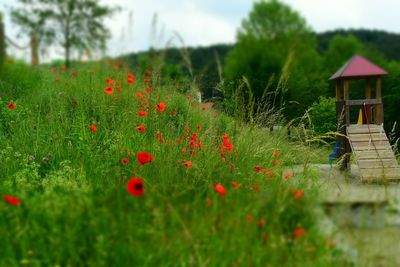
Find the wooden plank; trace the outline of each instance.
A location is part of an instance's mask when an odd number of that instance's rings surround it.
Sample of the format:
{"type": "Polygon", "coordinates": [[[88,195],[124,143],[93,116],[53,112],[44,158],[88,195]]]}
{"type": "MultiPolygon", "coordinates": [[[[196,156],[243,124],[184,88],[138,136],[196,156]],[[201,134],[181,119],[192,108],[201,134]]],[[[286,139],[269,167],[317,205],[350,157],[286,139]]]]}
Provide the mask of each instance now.
{"type": "Polygon", "coordinates": [[[385,132],[381,129],[373,128],[369,129],[352,129],[347,131],[348,135],[355,134],[378,134],[383,133],[385,132]]]}
{"type": "Polygon", "coordinates": [[[384,145],[388,147],[388,149],[392,149],[391,148],[389,141],[385,140],[381,140],[373,141],[367,140],[369,141],[358,141],[352,142],[353,145],[364,146],[362,147],[369,146],[374,147],[374,145],[376,146],[380,145],[384,145]]]}
{"type": "Polygon", "coordinates": [[[382,126],[381,125],[373,124],[364,124],[360,125],[356,124],[352,124],[347,127],[351,129],[354,128],[378,128],[382,129],[382,126]]]}
{"type": "Polygon", "coordinates": [[[380,99],[362,99],[358,100],[346,100],[344,105],[351,106],[358,105],[356,106],[365,105],[372,105],[381,104],[382,102],[382,100],[380,99]]]}
{"type": "Polygon", "coordinates": [[[382,168],[380,169],[360,169],[361,176],[364,177],[387,177],[400,176],[400,168],[382,168]]]}
{"type": "Polygon", "coordinates": [[[359,168],[362,169],[369,169],[396,168],[398,167],[398,163],[397,162],[394,158],[390,159],[383,159],[377,158],[379,159],[368,159],[358,160],[357,163],[359,168]]]}
{"type": "Polygon", "coordinates": [[[375,126],[359,125],[361,126],[357,127],[351,126],[347,127],[347,133],[350,134],[361,134],[378,133],[385,133],[384,129],[382,127],[373,125],[375,126]]]}
{"type": "Polygon", "coordinates": [[[371,159],[379,159],[377,158],[386,159],[395,159],[393,151],[385,149],[386,150],[380,150],[362,151],[354,151],[354,152],[356,159],[356,160],[371,159]]]}
{"type": "Polygon", "coordinates": [[[392,149],[388,141],[377,141],[373,142],[360,142],[352,143],[353,150],[358,151],[366,151],[381,150],[385,150],[385,149],[390,151],[392,149]],[[380,143],[382,142],[388,142],[386,143],[380,143]]]}
{"type": "Polygon", "coordinates": [[[400,176],[396,175],[397,176],[387,176],[383,177],[367,176],[361,178],[362,182],[369,183],[378,183],[395,182],[399,182],[400,180],[400,176]]]}
{"type": "Polygon", "coordinates": [[[349,138],[351,142],[368,142],[373,140],[376,141],[386,141],[388,140],[386,134],[384,133],[379,133],[367,134],[361,133],[359,134],[349,134],[349,138]]]}

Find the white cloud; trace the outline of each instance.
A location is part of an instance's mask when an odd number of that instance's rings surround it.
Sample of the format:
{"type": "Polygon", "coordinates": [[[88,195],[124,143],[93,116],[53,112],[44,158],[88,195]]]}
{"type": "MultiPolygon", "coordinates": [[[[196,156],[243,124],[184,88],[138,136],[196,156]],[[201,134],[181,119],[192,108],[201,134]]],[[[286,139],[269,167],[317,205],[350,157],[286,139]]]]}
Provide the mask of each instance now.
{"type": "Polygon", "coordinates": [[[282,0],[286,3],[302,14],[310,25],[318,32],[336,29],[339,28],[359,28],[378,29],[395,32],[400,32],[400,24],[396,23],[400,8],[400,1],[396,0],[367,0],[328,0],[324,1],[318,0],[282,0]]]}
{"type": "MultiPolygon", "coordinates": [[[[158,0],[152,0],[145,4],[143,2],[122,0],[115,1],[107,0],[103,0],[103,3],[114,3],[125,7],[123,11],[118,14],[115,19],[110,20],[110,28],[114,34],[114,38],[110,42],[110,53],[115,54],[122,50],[125,51],[131,51],[146,50],[150,45],[161,47],[176,32],[183,38],[186,45],[191,45],[195,46],[231,42],[235,41],[236,30],[244,16],[246,16],[252,6],[251,1],[243,0],[236,3],[230,3],[231,6],[237,7],[232,9],[233,16],[229,16],[229,12],[221,8],[212,1],[208,0],[204,1],[198,0],[186,1],[172,0],[168,1],[158,0]],[[151,38],[151,26],[153,17],[156,12],[158,16],[158,35],[161,31],[161,27],[165,29],[163,43],[158,40],[153,40],[159,38],[151,38]],[[132,28],[131,34],[124,34],[124,40],[118,40],[123,27],[125,33],[128,32],[127,28],[132,28]],[[127,25],[129,11],[133,11],[133,26],[127,25]],[[239,17],[238,10],[242,13],[239,17]],[[243,2],[247,2],[247,4],[243,5],[243,2]]],[[[222,2],[228,2],[225,0],[219,0],[222,2]]]]}
{"type": "MultiPolygon", "coordinates": [[[[186,45],[194,46],[234,42],[237,29],[240,25],[242,20],[248,16],[253,4],[253,0],[118,0],[99,0],[102,4],[122,6],[122,10],[106,21],[106,25],[110,28],[113,36],[109,43],[109,54],[114,55],[148,49],[150,45],[162,47],[168,39],[172,36],[174,31],[178,32],[183,38],[186,45]],[[151,37],[151,28],[152,18],[156,12],[158,16],[158,29],[165,26],[165,37],[162,42],[159,41],[155,44],[151,37]],[[133,12],[133,19],[130,24],[129,17],[129,12],[133,12]]],[[[400,6],[400,1],[396,0],[325,0],[282,0],[305,17],[309,25],[318,32],[340,28],[362,28],[381,29],[400,33],[400,24],[396,23],[400,6]]],[[[8,16],[6,17],[7,34],[16,40],[16,28],[11,23],[8,16]]],[[[17,0],[0,0],[0,9],[7,13],[6,5],[13,5],[17,0]]],[[[28,58],[30,51],[22,51],[12,50],[12,53],[28,58]]],[[[28,43],[26,39],[17,40],[22,44],[28,43]]]]}

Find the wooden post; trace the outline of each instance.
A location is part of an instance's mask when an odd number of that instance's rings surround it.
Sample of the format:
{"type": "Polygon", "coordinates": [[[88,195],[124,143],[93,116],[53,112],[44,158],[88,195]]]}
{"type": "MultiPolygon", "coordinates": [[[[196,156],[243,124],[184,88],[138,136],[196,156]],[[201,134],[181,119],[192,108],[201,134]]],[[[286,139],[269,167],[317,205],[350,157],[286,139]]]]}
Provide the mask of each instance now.
{"type": "MultiPolygon", "coordinates": [[[[365,97],[367,100],[371,99],[371,82],[370,78],[367,78],[366,80],[365,97]]],[[[364,109],[366,114],[365,115],[367,119],[366,124],[371,124],[371,105],[365,105],[365,109],[363,108],[364,109]]]]}
{"type": "MultiPolygon", "coordinates": [[[[384,119],[383,114],[383,105],[381,104],[377,104],[375,110],[374,118],[375,122],[375,123],[379,125],[383,123],[384,119]]],[[[376,81],[376,99],[378,100],[382,100],[381,93],[381,79],[379,76],[376,81]]]]}
{"type": "Polygon", "coordinates": [[[31,32],[30,36],[31,40],[30,38],[31,57],[31,64],[33,65],[37,65],[39,62],[39,48],[37,35],[35,32],[31,32]]]}
{"type": "Polygon", "coordinates": [[[4,65],[4,63],[6,56],[6,51],[5,38],[5,34],[4,25],[2,19],[2,15],[0,12],[0,69],[3,63],[4,65]]]}
{"type": "Polygon", "coordinates": [[[349,105],[346,104],[346,101],[349,100],[349,93],[348,88],[349,90],[349,84],[347,79],[344,79],[343,83],[344,85],[344,92],[345,110],[345,118],[346,126],[349,126],[350,124],[350,118],[349,109],[349,105]]]}
{"type": "Polygon", "coordinates": [[[340,101],[341,99],[341,91],[340,84],[340,80],[336,80],[336,101],[340,101]]]}
{"type": "Polygon", "coordinates": [[[341,171],[347,170],[349,167],[350,153],[350,149],[348,141],[346,137],[347,131],[347,127],[350,123],[349,111],[349,107],[346,103],[347,100],[349,100],[349,94],[348,90],[349,86],[347,78],[343,82],[344,93],[343,94],[343,100],[341,99],[340,90],[340,80],[336,81],[336,114],[338,126],[338,132],[340,135],[336,138],[339,147],[337,157],[340,163],[341,163],[339,167],[341,171]]]}

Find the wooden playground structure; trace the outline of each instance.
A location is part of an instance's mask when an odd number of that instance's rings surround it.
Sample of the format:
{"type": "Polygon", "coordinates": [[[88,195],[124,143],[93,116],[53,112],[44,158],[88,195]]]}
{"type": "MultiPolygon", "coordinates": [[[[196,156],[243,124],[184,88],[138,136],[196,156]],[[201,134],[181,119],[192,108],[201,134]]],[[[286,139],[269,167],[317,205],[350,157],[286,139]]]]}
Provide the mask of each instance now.
{"type": "Polygon", "coordinates": [[[336,81],[336,114],[339,134],[337,137],[337,151],[336,156],[341,164],[341,170],[349,169],[350,154],[352,153],[359,168],[362,182],[387,182],[400,180],[400,169],[391,146],[384,130],[383,126],[384,118],[382,97],[381,90],[381,78],[388,73],[383,69],[357,54],[348,61],[334,74],[329,79],[336,81]],[[349,82],[360,79],[365,79],[365,99],[350,100],[349,96],[349,82]],[[351,106],[361,106],[358,123],[352,125],[350,110],[351,106]],[[372,98],[372,92],[374,88],[376,98],[372,98]],[[343,94],[340,92],[343,87],[343,94]]]}

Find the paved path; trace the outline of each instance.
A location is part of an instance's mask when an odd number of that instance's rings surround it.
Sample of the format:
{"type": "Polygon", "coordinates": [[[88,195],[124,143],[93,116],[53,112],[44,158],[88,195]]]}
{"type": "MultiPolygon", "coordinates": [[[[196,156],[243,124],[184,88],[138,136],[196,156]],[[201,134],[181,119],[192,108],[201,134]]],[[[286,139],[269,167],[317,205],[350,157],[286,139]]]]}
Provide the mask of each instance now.
{"type": "Polygon", "coordinates": [[[325,208],[325,212],[329,219],[324,221],[322,227],[328,228],[338,246],[347,251],[350,257],[357,261],[361,267],[396,267],[400,265],[400,184],[394,183],[385,185],[373,184],[367,184],[360,182],[358,170],[356,166],[352,166],[351,172],[344,174],[328,165],[311,165],[320,176],[320,196],[325,208]]]}

